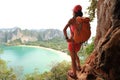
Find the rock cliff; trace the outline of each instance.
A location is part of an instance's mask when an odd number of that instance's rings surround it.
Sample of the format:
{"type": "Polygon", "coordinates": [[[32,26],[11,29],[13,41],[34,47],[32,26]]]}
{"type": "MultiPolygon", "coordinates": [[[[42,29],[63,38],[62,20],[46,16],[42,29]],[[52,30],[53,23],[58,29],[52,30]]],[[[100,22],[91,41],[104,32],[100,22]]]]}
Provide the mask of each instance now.
{"type": "Polygon", "coordinates": [[[24,29],[26,30],[21,30],[20,28],[16,27],[15,28],[7,29],[0,29],[0,43],[8,43],[12,41],[18,40],[22,42],[23,43],[30,42],[28,41],[32,42],[37,41],[50,40],[56,38],[58,38],[63,39],[63,35],[62,31],[55,29],[46,29],[42,30],[44,29],[36,30],[30,30],[24,29]]]}
{"type": "MultiPolygon", "coordinates": [[[[95,46],[93,51],[89,57],[87,59],[85,63],[82,67],[82,69],[81,71],[77,73],[78,78],[80,78],[77,80],[120,80],[120,64],[119,66],[120,60],[120,27],[120,0],[98,0],[97,7],[97,31],[94,43],[95,46]]],[[[68,80],[72,80],[69,76],[68,79],[68,80]]]]}

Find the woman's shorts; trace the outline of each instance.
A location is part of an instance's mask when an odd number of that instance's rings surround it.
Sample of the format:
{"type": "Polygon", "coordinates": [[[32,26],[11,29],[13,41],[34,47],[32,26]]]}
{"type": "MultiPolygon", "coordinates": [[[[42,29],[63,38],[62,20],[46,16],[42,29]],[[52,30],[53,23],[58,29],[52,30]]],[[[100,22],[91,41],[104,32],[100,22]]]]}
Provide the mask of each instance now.
{"type": "Polygon", "coordinates": [[[81,44],[72,42],[68,42],[68,49],[71,53],[71,51],[75,51],[76,53],[80,50],[81,44]]]}

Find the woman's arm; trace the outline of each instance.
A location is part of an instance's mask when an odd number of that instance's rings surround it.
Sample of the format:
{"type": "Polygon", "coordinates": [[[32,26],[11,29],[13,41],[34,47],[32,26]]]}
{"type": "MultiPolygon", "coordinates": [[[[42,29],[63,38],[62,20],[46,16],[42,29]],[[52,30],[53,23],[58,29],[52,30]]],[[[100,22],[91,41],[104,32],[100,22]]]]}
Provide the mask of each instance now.
{"type": "MultiPolygon", "coordinates": [[[[73,19],[74,18],[70,19],[68,23],[66,25],[63,30],[64,35],[67,41],[67,42],[71,42],[72,40],[73,33],[71,33],[71,37],[69,38],[67,34],[67,28],[71,26],[70,25],[73,23],[73,19]]],[[[71,29],[70,28],[70,30],[71,30],[71,29]]]]}
{"type": "Polygon", "coordinates": [[[68,39],[67,30],[67,28],[70,26],[69,21],[64,28],[63,31],[66,41],[68,39]]]}

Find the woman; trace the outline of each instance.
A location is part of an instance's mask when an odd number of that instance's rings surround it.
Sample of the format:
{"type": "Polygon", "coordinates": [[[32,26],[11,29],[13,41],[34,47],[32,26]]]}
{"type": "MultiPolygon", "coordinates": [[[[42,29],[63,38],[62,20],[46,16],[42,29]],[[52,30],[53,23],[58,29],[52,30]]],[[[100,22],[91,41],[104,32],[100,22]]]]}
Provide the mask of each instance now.
{"type": "Polygon", "coordinates": [[[75,43],[73,39],[75,27],[77,25],[76,20],[76,19],[78,16],[82,17],[83,15],[82,11],[82,7],[80,5],[76,5],[73,10],[73,17],[70,19],[66,25],[63,30],[64,34],[65,37],[67,42],[68,42],[68,50],[69,50],[72,62],[72,72],[68,72],[68,75],[72,78],[77,79],[76,70],[80,70],[81,69],[80,65],[80,61],[78,56],[77,53],[80,49],[81,45],[80,43],[75,43]],[[70,28],[70,31],[71,35],[69,38],[67,34],[67,29],[70,28]]]}

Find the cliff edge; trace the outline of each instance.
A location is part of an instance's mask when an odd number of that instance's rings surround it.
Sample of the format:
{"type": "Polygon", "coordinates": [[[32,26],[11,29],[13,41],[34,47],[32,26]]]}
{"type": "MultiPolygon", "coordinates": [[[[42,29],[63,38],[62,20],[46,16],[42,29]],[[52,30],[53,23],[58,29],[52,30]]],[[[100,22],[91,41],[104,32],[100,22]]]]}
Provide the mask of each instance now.
{"type": "MultiPolygon", "coordinates": [[[[82,70],[79,72],[77,72],[78,80],[120,80],[120,64],[119,66],[120,60],[120,27],[120,0],[98,0],[97,7],[97,31],[94,43],[95,46],[94,49],[92,53],[87,59],[85,63],[82,67],[82,70]]],[[[68,80],[74,80],[69,77],[68,76],[68,80]]]]}

